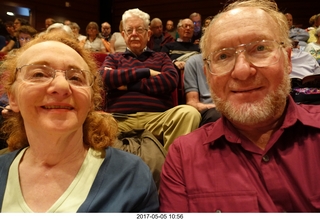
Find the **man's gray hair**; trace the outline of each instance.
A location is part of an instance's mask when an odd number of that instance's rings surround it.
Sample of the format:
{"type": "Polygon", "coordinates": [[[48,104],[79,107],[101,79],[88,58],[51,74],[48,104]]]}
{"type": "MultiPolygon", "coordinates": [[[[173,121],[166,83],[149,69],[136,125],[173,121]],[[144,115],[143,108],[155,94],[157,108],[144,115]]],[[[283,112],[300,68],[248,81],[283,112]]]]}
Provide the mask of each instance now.
{"type": "Polygon", "coordinates": [[[145,28],[148,28],[150,23],[150,15],[142,11],[137,8],[134,9],[126,10],[122,16],[122,20],[124,28],[126,26],[126,22],[128,18],[134,17],[138,17],[142,19],[144,23],[145,28]]]}

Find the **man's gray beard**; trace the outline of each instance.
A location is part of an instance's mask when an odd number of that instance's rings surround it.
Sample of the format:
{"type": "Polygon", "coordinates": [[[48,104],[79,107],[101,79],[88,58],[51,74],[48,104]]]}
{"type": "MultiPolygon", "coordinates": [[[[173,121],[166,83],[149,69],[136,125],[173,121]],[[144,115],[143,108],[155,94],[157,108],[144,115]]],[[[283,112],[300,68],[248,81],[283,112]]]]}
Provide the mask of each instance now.
{"type": "Polygon", "coordinates": [[[290,79],[288,73],[284,73],[283,79],[277,90],[269,94],[267,94],[265,98],[261,101],[250,103],[244,103],[240,106],[234,106],[232,102],[228,101],[224,101],[219,98],[214,94],[212,92],[213,99],[215,103],[217,110],[223,115],[230,120],[239,123],[249,125],[256,124],[267,120],[272,118],[285,108],[287,98],[290,93],[291,87],[290,79]]]}

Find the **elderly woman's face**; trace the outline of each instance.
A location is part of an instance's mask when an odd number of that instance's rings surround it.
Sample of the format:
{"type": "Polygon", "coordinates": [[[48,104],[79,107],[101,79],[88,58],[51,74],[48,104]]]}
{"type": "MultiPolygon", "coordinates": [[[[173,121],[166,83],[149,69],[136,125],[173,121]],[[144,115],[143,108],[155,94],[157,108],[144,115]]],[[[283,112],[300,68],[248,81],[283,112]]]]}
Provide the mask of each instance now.
{"type": "Polygon", "coordinates": [[[94,26],[89,26],[87,29],[87,34],[90,35],[96,36],[98,33],[98,29],[94,26]]]}
{"type": "MultiPolygon", "coordinates": [[[[81,56],[74,50],[68,46],[62,43],[53,41],[47,41],[35,45],[29,48],[18,58],[17,67],[22,69],[17,71],[17,78],[12,87],[11,91],[8,95],[10,105],[13,111],[18,112],[20,111],[23,118],[26,130],[31,129],[36,129],[40,132],[73,132],[77,131],[81,132],[82,126],[92,106],[92,91],[90,86],[83,86],[80,75],[73,74],[71,69],[89,70],[88,66],[81,56]],[[43,84],[44,74],[48,73],[49,69],[42,65],[48,66],[52,69],[56,70],[55,77],[43,84]],[[65,71],[72,74],[66,81],[65,71]]],[[[89,77],[85,73],[84,77],[89,77]]]]}

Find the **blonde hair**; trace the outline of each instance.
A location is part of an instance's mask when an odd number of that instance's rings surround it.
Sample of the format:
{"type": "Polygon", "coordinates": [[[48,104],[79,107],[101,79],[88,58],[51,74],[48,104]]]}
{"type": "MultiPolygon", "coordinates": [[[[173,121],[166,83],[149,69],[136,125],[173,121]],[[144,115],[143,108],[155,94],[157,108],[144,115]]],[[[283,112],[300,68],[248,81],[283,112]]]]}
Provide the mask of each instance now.
{"type": "MultiPolygon", "coordinates": [[[[19,50],[13,55],[8,55],[1,66],[1,85],[2,93],[10,93],[13,89],[13,85],[16,80],[16,74],[17,62],[20,56],[29,48],[39,43],[49,41],[57,41],[63,43],[76,51],[83,59],[87,64],[92,75],[93,84],[91,88],[92,90],[92,108],[88,114],[83,126],[83,140],[84,144],[94,149],[101,151],[114,143],[117,135],[118,129],[117,123],[113,117],[109,114],[101,111],[102,95],[103,93],[101,77],[97,70],[97,65],[91,53],[81,47],[77,41],[66,33],[65,34],[61,33],[49,32],[40,35],[19,50]]],[[[8,148],[11,151],[25,147],[29,145],[24,125],[24,122],[20,112],[18,112],[6,119],[2,128],[1,131],[7,139],[8,148]]]]}

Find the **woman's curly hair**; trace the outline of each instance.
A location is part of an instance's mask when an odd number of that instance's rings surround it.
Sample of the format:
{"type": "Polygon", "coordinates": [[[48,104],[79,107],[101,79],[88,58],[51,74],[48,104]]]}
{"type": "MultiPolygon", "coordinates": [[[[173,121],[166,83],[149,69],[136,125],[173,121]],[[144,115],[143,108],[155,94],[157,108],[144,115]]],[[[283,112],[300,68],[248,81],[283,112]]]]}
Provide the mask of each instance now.
{"type": "MultiPolygon", "coordinates": [[[[116,138],[118,130],[118,126],[116,121],[110,114],[101,111],[102,98],[103,92],[103,85],[100,74],[98,73],[97,64],[91,52],[82,48],[77,41],[66,34],[59,32],[59,34],[53,32],[51,33],[41,33],[34,39],[21,48],[15,53],[11,55],[9,53],[1,65],[0,72],[1,76],[0,81],[1,94],[6,93],[12,93],[13,85],[16,80],[16,70],[19,57],[29,48],[39,43],[47,41],[57,41],[69,46],[77,52],[84,60],[87,64],[92,75],[91,79],[94,81],[92,87],[92,106],[93,106],[88,114],[83,126],[83,140],[86,145],[94,149],[102,151],[104,149],[113,144],[113,143],[116,138]]],[[[25,130],[23,119],[20,112],[18,112],[6,119],[1,129],[1,133],[7,141],[9,150],[11,151],[25,147],[29,145],[25,130]]]]}

